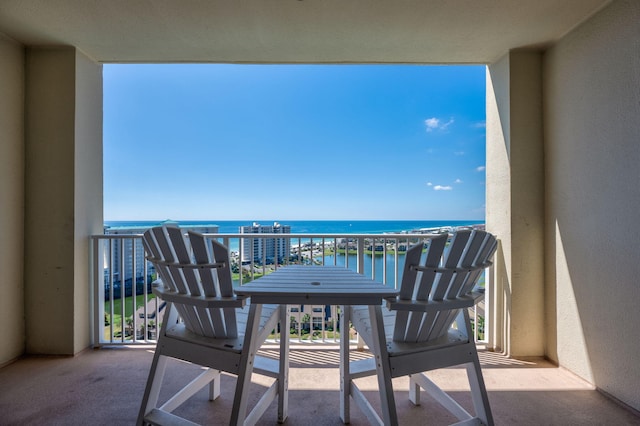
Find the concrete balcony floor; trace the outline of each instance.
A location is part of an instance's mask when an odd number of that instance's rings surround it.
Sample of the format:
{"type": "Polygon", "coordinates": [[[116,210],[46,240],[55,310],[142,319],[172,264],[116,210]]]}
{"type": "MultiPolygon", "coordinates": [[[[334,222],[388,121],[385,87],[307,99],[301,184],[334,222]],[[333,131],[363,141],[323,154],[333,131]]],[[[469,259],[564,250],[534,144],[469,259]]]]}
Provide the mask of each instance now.
{"type": "MultiPolygon", "coordinates": [[[[113,348],[87,351],[75,357],[28,357],[0,369],[0,425],[134,425],[151,361],[153,348],[113,348]]],[[[481,351],[480,356],[495,421],[497,425],[639,425],[640,421],[638,414],[617,404],[574,375],[541,359],[523,361],[513,360],[491,352],[481,351]]],[[[339,402],[338,347],[318,344],[292,344],[291,360],[289,416],[286,425],[340,425],[339,402]]],[[[175,412],[197,422],[212,425],[228,424],[235,382],[234,376],[224,376],[222,382],[222,396],[214,402],[208,402],[205,388],[175,412]]],[[[407,379],[393,379],[400,425],[448,424],[456,421],[425,394],[421,406],[412,406],[407,397],[407,379]]],[[[429,374],[467,408],[471,404],[463,368],[449,368],[429,374]]],[[[179,381],[196,374],[199,367],[174,360],[168,370],[168,386],[175,386],[179,381]]],[[[360,387],[371,399],[374,406],[378,407],[375,377],[359,380],[360,387]]],[[[276,405],[274,402],[258,424],[276,425],[276,405]]],[[[271,379],[254,374],[252,392],[256,396],[271,379]]],[[[352,404],[351,425],[369,424],[359,409],[352,404]]],[[[265,347],[262,351],[268,355],[277,353],[276,348],[265,347]]]]}

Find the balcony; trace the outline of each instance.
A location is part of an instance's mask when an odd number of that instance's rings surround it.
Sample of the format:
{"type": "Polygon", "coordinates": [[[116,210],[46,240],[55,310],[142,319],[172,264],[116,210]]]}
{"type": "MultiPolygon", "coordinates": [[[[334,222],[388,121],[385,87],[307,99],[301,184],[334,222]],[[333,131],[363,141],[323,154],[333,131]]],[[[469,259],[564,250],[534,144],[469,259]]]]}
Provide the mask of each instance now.
{"type": "MultiPolygon", "coordinates": [[[[141,255],[140,235],[97,235],[92,237],[94,347],[100,350],[88,350],[75,358],[25,358],[0,370],[0,404],[9,424],[49,423],[54,424],[132,424],[136,418],[155,343],[153,331],[162,312],[162,304],[155,299],[134,309],[132,298],[127,296],[127,283],[117,289],[114,264],[118,262],[131,270],[130,292],[140,276],[142,297],[151,297],[148,288],[154,277],[153,271],[141,255]],[[137,327],[148,332],[135,333],[137,327]]],[[[486,299],[473,313],[478,344],[485,377],[496,424],[639,424],[640,416],[610,399],[583,380],[541,358],[512,359],[486,349],[491,343],[490,324],[504,319],[492,317],[486,299]]],[[[394,286],[400,282],[403,261],[402,248],[419,241],[424,235],[364,235],[256,234],[208,234],[209,238],[218,239],[235,251],[237,286],[291,263],[341,265],[394,286]],[[254,248],[257,239],[286,238],[292,255],[268,261],[266,253],[256,257],[254,248]],[[242,238],[248,246],[249,258],[242,262],[242,238]]],[[[299,326],[291,335],[290,415],[287,424],[306,424],[311,415],[318,424],[341,424],[338,413],[339,399],[338,355],[335,306],[319,321],[312,316],[317,309],[309,309],[308,325],[302,320],[301,307],[289,307],[299,326]]],[[[206,393],[200,394],[179,409],[196,422],[210,424],[227,424],[235,380],[228,376],[222,380],[223,394],[210,411],[206,393]]],[[[436,404],[425,398],[421,406],[415,407],[408,402],[406,379],[394,379],[400,424],[424,424],[427,417],[435,424],[447,424],[455,421],[436,404]]],[[[455,367],[432,373],[433,380],[439,382],[465,405],[471,403],[462,370],[455,367]]],[[[170,374],[175,378],[196,373],[198,367],[174,361],[170,374]]],[[[256,393],[269,382],[267,378],[254,374],[252,381],[256,393]]],[[[376,393],[375,378],[362,379],[361,389],[376,393]]],[[[352,425],[368,424],[363,415],[353,406],[352,425]]],[[[259,424],[273,424],[276,417],[274,405],[259,424]]],[[[493,291],[492,274],[488,269],[484,285],[488,295],[493,291]]],[[[275,356],[277,335],[262,351],[275,356]]],[[[351,348],[368,357],[368,352],[353,338],[351,348]]]]}
{"type": "MultiPolygon", "coordinates": [[[[88,350],[75,357],[30,357],[22,359],[0,370],[0,423],[14,425],[48,424],[65,425],[134,425],[151,361],[153,346],[132,348],[88,350]]],[[[496,425],[603,425],[638,425],[640,417],[617,404],[574,375],[541,359],[515,360],[487,351],[480,351],[480,358],[496,425]]],[[[339,408],[338,347],[330,345],[306,345],[292,344],[288,425],[306,425],[312,420],[316,425],[340,425],[339,408]]],[[[229,376],[223,376],[221,398],[212,403],[207,400],[206,388],[177,410],[194,421],[212,425],[227,425],[229,418],[235,380],[229,376]]],[[[394,379],[400,425],[449,424],[454,420],[437,405],[424,397],[421,406],[414,406],[407,400],[407,380],[394,379]]],[[[466,406],[471,401],[465,389],[464,370],[451,368],[435,372],[432,377],[439,382],[466,406]]],[[[167,378],[170,382],[176,378],[196,374],[197,368],[192,365],[172,360],[167,378]]],[[[258,424],[265,425],[275,424],[277,406],[274,402],[258,424]]],[[[361,412],[352,406],[351,424],[355,426],[368,424],[361,412]]],[[[375,378],[362,379],[361,387],[370,397],[376,386],[375,378]]],[[[254,374],[252,388],[257,394],[269,379],[254,374]]],[[[275,353],[276,348],[265,347],[263,353],[275,353]]]]}
{"type": "MultiPolygon", "coordinates": [[[[324,265],[344,266],[396,289],[399,285],[404,264],[404,253],[409,246],[423,241],[426,245],[428,235],[417,233],[389,234],[258,234],[208,233],[206,238],[218,240],[230,249],[234,283],[239,286],[289,264],[324,265]]],[[[151,283],[157,277],[153,267],[145,258],[140,234],[118,234],[111,235],[96,235],[92,237],[93,346],[153,344],[165,304],[151,293],[151,283]]],[[[339,338],[338,329],[339,306],[288,306],[293,326],[291,334],[297,342],[322,343],[337,343],[339,338]]],[[[481,301],[470,313],[475,326],[476,341],[484,343],[488,341],[489,320],[485,301],[481,301]]],[[[488,270],[478,284],[485,288],[485,278],[491,276],[488,270]]]]}
{"type": "MultiPolygon", "coordinates": [[[[102,223],[103,193],[102,62],[165,62],[260,63],[304,62],[300,52],[313,62],[386,63],[487,63],[487,225],[503,242],[504,290],[511,299],[501,309],[511,316],[505,325],[492,316],[492,329],[501,329],[511,353],[547,356],[627,404],[640,410],[640,368],[636,359],[640,351],[634,325],[640,322],[638,275],[638,148],[638,61],[640,3],[626,0],[606,0],[561,2],[525,0],[516,7],[487,7],[488,1],[471,2],[482,14],[475,14],[459,2],[413,2],[410,8],[390,1],[371,8],[351,7],[347,14],[329,2],[287,2],[293,18],[274,8],[266,16],[262,7],[252,10],[261,19],[247,19],[247,8],[225,8],[212,15],[229,26],[212,25],[192,2],[165,2],[170,9],[141,15],[139,2],[93,2],[109,12],[91,7],[62,8],[54,2],[6,2],[2,2],[0,81],[3,88],[0,112],[2,198],[0,306],[3,327],[0,363],[4,365],[25,354],[75,354],[89,346],[86,248],[89,234],[99,232],[102,223]],[[371,39],[371,23],[385,22],[379,35],[382,44],[371,39]],[[283,44],[264,41],[282,39],[283,30],[296,35],[283,44]],[[430,18],[447,25],[425,25],[421,17],[430,18]],[[187,30],[205,36],[172,37],[187,30]],[[206,36],[208,30],[221,30],[222,37],[206,36]],[[431,10],[435,4],[448,8],[439,14],[431,10]],[[425,11],[416,14],[411,8],[419,4],[425,11]],[[521,333],[529,325],[537,332],[521,333]],[[478,31],[468,29],[471,20],[478,31]]],[[[18,424],[57,423],[55,415],[65,407],[76,407],[93,423],[119,423],[118,411],[104,402],[133,402],[140,397],[120,379],[135,351],[99,351],[64,360],[64,366],[39,375],[57,360],[27,359],[0,371],[0,423],[12,423],[21,406],[4,402],[17,397],[29,410],[18,424]],[[107,369],[109,357],[83,370],[83,357],[93,353],[106,357],[116,352],[128,355],[115,360],[120,366],[107,369]],[[73,388],[49,386],[76,369],[82,371],[73,388]],[[101,386],[92,398],[85,377],[117,388],[116,400],[101,386]],[[91,375],[99,365],[113,380],[91,375]],[[47,404],[62,394],[68,401],[47,404]],[[19,380],[4,380],[17,371],[19,380]]],[[[589,397],[576,406],[559,397],[567,392],[532,392],[535,399],[510,407],[513,416],[496,415],[500,423],[551,422],[549,407],[567,405],[560,413],[587,413],[556,418],[556,423],[584,423],[597,405],[589,397]]],[[[598,424],[624,424],[606,411],[598,424]]],[[[489,383],[490,397],[497,406],[500,394],[489,383]]],[[[196,2],[203,7],[217,9],[217,2],[196,2]]],[[[124,170],[133,180],[137,170],[124,170]]]]}

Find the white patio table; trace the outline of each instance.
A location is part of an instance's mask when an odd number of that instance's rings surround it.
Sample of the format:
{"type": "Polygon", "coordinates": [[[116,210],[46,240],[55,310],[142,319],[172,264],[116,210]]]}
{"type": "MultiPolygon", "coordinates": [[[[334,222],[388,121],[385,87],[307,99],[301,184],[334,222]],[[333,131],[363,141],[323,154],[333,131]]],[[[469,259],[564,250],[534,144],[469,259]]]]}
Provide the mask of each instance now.
{"type": "MultiPolygon", "coordinates": [[[[398,291],[346,268],[337,266],[305,266],[295,265],[283,267],[270,274],[238,287],[234,290],[237,295],[251,298],[247,330],[252,330],[252,323],[260,318],[262,304],[346,305],[368,305],[372,321],[373,333],[384,333],[381,306],[383,299],[396,296],[398,291]]],[[[341,383],[340,416],[344,423],[350,423],[348,405],[351,392],[347,378],[349,365],[349,340],[347,331],[346,338],[340,338],[340,377],[341,383]]],[[[390,379],[384,379],[392,376],[378,371],[378,378],[384,424],[391,424],[391,419],[395,419],[395,404],[390,379]]],[[[279,411],[279,421],[284,421],[287,416],[287,389],[288,377],[282,380],[284,386],[280,391],[285,404],[279,411]]],[[[288,365],[289,339],[281,339],[280,350],[280,362],[282,366],[288,365]]],[[[340,331],[348,329],[350,319],[344,315],[349,310],[341,309],[340,331]]],[[[386,347],[372,348],[374,354],[386,351],[386,347]]],[[[376,361],[376,369],[389,368],[376,361]]],[[[385,339],[374,339],[375,343],[385,339]]],[[[289,370],[285,368],[279,371],[289,370]]]]}

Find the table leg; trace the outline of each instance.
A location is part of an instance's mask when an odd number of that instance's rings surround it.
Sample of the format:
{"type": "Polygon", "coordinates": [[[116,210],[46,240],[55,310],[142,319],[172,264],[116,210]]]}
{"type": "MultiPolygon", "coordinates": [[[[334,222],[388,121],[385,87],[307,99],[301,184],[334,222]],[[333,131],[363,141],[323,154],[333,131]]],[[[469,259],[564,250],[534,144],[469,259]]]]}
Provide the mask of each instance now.
{"type": "Polygon", "coordinates": [[[340,328],[340,411],[340,416],[344,424],[350,423],[350,405],[351,385],[349,363],[349,359],[350,337],[349,333],[350,315],[350,306],[340,306],[341,313],[339,326],[340,328]]]}

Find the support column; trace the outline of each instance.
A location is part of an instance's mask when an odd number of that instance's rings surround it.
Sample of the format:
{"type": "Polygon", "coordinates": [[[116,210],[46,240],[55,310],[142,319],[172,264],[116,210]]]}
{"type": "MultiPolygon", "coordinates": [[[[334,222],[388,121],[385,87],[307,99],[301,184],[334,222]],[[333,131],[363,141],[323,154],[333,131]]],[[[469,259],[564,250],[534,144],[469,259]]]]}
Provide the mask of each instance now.
{"type": "Polygon", "coordinates": [[[492,301],[494,322],[492,332],[495,337],[493,347],[515,357],[544,355],[544,165],[542,113],[542,54],[534,51],[512,51],[496,63],[489,65],[487,72],[487,163],[486,218],[487,230],[497,235],[500,240],[494,271],[495,293],[492,301]]]}
{"type": "Polygon", "coordinates": [[[0,236],[0,310],[0,322],[3,328],[0,337],[0,367],[23,355],[25,345],[24,332],[23,242],[24,238],[23,229],[24,171],[24,47],[0,34],[0,110],[0,236]]]}
{"type": "Polygon", "coordinates": [[[102,68],[71,47],[54,48],[31,48],[26,51],[25,148],[25,286],[26,352],[33,354],[75,354],[90,345],[89,235],[101,232],[103,224],[102,198],[102,68]]]}

